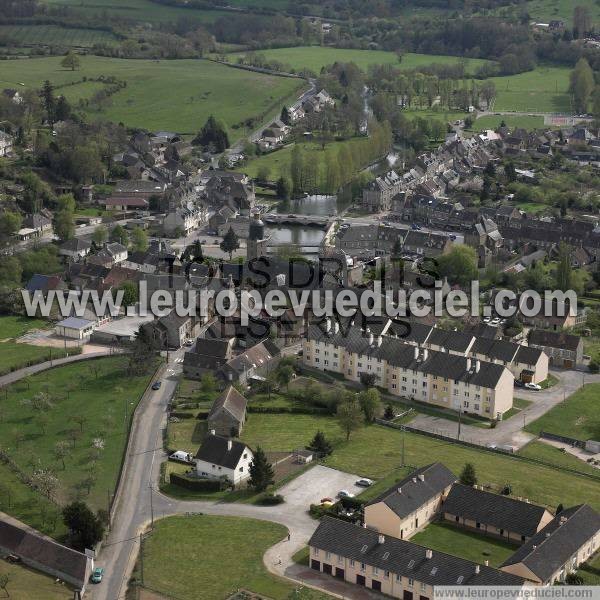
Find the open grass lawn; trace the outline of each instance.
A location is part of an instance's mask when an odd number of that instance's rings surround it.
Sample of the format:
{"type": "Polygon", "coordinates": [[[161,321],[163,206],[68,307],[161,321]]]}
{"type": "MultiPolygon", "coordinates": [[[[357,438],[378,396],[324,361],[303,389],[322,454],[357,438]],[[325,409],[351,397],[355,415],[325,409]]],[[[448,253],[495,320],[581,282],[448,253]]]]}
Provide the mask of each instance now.
{"type": "MultiPolygon", "coordinates": [[[[211,114],[224,121],[234,139],[242,135],[243,129],[230,129],[235,125],[264,113],[279,112],[284,100],[293,101],[301,92],[305,82],[294,79],[269,76],[231,68],[204,60],[130,60],[91,56],[81,58],[81,68],[75,72],[60,67],[61,57],[4,61],[0,73],[0,87],[13,87],[21,81],[27,87],[39,88],[47,78],[56,86],[81,81],[83,77],[94,78],[111,75],[127,82],[127,87],[111,97],[112,104],[100,112],[90,111],[90,118],[104,118],[130,126],[190,133],[196,133],[211,114]]],[[[63,87],[61,93],[69,94],[69,87],[63,87]]],[[[82,95],[75,89],[75,96],[82,95]]],[[[93,87],[85,92],[93,93],[93,87]]]]}
{"type": "Polygon", "coordinates": [[[529,130],[544,128],[544,118],[539,116],[511,116],[489,115],[478,118],[475,123],[472,129],[478,131],[484,129],[490,129],[494,130],[498,128],[503,121],[509,128],[523,128],[529,130]]]}
{"type": "Polygon", "coordinates": [[[55,583],[54,578],[28,568],[22,565],[11,564],[2,559],[0,562],[0,578],[4,575],[8,575],[8,584],[6,590],[10,595],[3,594],[3,597],[13,600],[33,600],[37,599],[52,600],[68,600],[74,597],[73,590],[68,586],[55,583]]]}
{"type": "Polygon", "coordinates": [[[446,554],[456,555],[479,564],[483,564],[485,560],[489,560],[490,567],[499,567],[506,559],[514,553],[517,547],[496,539],[458,528],[446,523],[431,523],[423,530],[412,537],[411,541],[415,543],[446,554]]]}
{"type": "Polygon", "coordinates": [[[538,67],[532,71],[506,77],[496,77],[490,79],[495,83],[497,90],[497,97],[493,109],[497,111],[536,112],[569,112],[571,108],[570,97],[568,91],[570,69],[562,67],[538,67]]]}
{"type": "MultiPolygon", "coordinates": [[[[0,444],[22,472],[29,476],[36,470],[41,469],[51,472],[59,482],[52,496],[60,505],[79,497],[95,509],[107,508],[108,494],[114,490],[127,437],[126,430],[132,413],[149,381],[149,376],[133,376],[126,374],[126,357],[112,357],[60,367],[32,376],[29,387],[26,382],[18,382],[10,386],[7,396],[1,398],[0,444]],[[40,393],[49,394],[51,408],[43,413],[23,403],[40,393]],[[54,452],[57,442],[66,442],[68,451],[64,466],[54,452]],[[83,423],[76,422],[79,415],[84,419],[83,423]],[[94,445],[102,448],[95,452],[94,445]],[[93,478],[86,481],[92,472],[93,478]]],[[[35,527],[53,535],[61,534],[60,523],[53,524],[45,513],[51,508],[42,496],[19,482],[3,463],[0,467],[0,481],[10,480],[11,497],[0,494],[0,510],[5,510],[35,527]]]]}
{"type": "Polygon", "coordinates": [[[600,384],[586,384],[586,386],[567,398],[565,402],[559,404],[538,419],[527,425],[525,429],[529,432],[537,435],[541,430],[578,439],[585,441],[591,439],[600,440],[600,384]]]}
{"type": "MultiPolygon", "coordinates": [[[[0,342],[0,376],[10,372],[32,364],[36,364],[50,360],[64,357],[68,354],[63,348],[54,348],[47,346],[37,346],[23,343],[5,342],[0,342]]],[[[72,348],[68,350],[70,355],[78,353],[80,348],[72,348]]]]}
{"type": "Polygon", "coordinates": [[[47,329],[50,325],[46,320],[31,318],[20,316],[2,316],[0,319],[0,340],[4,340],[8,338],[16,338],[33,329],[47,329]]]}
{"type": "Polygon", "coordinates": [[[478,474],[480,484],[491,484],[495,490],[510,482],[514,495],[528,498],[532,501],[554,507],[561,502],[567,506],[587,502],[600,509],[600,482],[498,454],[442,441],[423,435],[407,433],[375,425],[362,428],[352,434],[348,444],[335,418],[304,415],[278,415],[250,414],[241,438],[253,448],[259,444],[266,450],[288,450],[305,446],[319,428],[334,445],[334,453],[325,460],[326,465],[345,471],[376,479],[387,477],[394,478],[402,462],[403,435],[405,464],[417,467],[439,460],[458,475],[467,461],[473,463],[478,474]]]}
{"type": "Polygon", "coordinates": [[[584,578],[584,585],[589,585],[600,586],[600,553],[597,552],[595,556],[589,561],[579,569],[578,574],[584,578]]]}
{"type": "Polygon", "coordinates": [[[228,11],[190,9],[165,5],[148,0],[44,0],[47,4],[67,6],[84,17],[89,17],[106,14],[110,16],[138,22],[158,23],[173,22],[183,19],[201,23],[210,23],[223,16],[230,15],[228,11]]]}
{"type": "MultiPolygon", "coordinates": [[[[296,70],[309,69],[318,74],[322,67],[338,62],[353,62],[363,70],[367,70],[370,65],[377,64],[390,64],[406,70],[433,64],[455,64],[462,60],[460,57],[441,55],[431,55],[406,53],[400,62],[395,52],[375,50],[363,50],[313,46],[306,46],[302,47],[296,47],[260,50],[260,54],[271,60],[276,60],[296,70]]],[[[473,72],[480,66],[488,61],[480,59],[465,59],[467,72],[473,72]]],[[[230,55],[230,60],[234,61],[244,53],[234,53],[230,55]]]]}
{"type": "MultiPolygon", "coordinates": [[[[274,600],[286,600],[296,586],[268,573],[263,563],[263,556],[266,550],[287,535],[287,530],[284,526],[270,522],[235,517],[205,516],[171,517],[156,522],[154,529],[144,540],[144,583],[154,591],[178,598],[189,600],[222,600],[241,588],[263,595],[274,600]]],[[[312,600],[321,600],[330,596],[315,592],[307,596],[312,600]]]]}
{"type": "Polygon", "coordinates": [[[546,462],[587,473],[600,477],[600,469],[588,464],[569,453],[563,452],[558,448],[542,441],[532,441],[524,447],[518,453],[520,455],[545,461],[546,462]]]}
{"type": "Polygon", "coordinates": [[[34,45],[86,47],[91,47],[95,44],[112,44],[117,42],[117,38],[110,32],[98,30],[81,28],[68,28],[55,25],[2,25],[0,29],[0,37],[9,39],[17,42],[21,45],[34,45]]]}
{"type": "Polygon", "coordinates": [[[595,0],[578,0],[574,2],[571,0],[530,0],[523,5],[523,10],[526,10],[533,20],[547,23],[551,20],[559,19],[565,21],[568,27],[572,24],[573,10],[575,6],[585,6],[589,8],[594,21],[600,20],[600,7],[595,0]]]}

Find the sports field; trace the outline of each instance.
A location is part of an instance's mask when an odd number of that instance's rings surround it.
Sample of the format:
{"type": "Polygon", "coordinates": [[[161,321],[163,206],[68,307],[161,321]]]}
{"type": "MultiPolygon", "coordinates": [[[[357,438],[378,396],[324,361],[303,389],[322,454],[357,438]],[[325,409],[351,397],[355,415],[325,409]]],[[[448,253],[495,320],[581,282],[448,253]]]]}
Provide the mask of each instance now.
{"type": "Polygon", "coordinates": [[[117,39],[112,33],[100,30],[81,28],[70,28],[53,25],[1,25],[0,30],[0,38],[11,40],[15,44],[21,46],[43,45],[48,46],[81,47],[91,47],[95,44],[109,44],[116,43],[117,39]]]}
{"type": "MultiPolygon", "coordinates": [[[[258,52],[270,60],[276,60],[298,70],[307,68],[318,73],[322,67],[337,62],[354,62],[359,68],[366,70],[371,64],[391,64],[407,70],[432,64],[454,64],[464,60],[468,72],[472,72],[487,61],[479,59],[463,59],[459,57],[442,55],[429,55],[408,53],[402,56],[402,60],[393,52],[374,50],[362,50],[312,46],[297,47],[261,50],[258,52]]],[[[232,60],[244,55],[242,53],[233,53],[229,55],[232,60]]]]}
{"type": "Polygon", "coordinates": [[[60,67],[61,57],[42,58],[3,62],[0,77],[0,87],[14,87],[22,83],[26,87],[40,88],[46,78],[57,87],[77,81],[77,86],[60,88],[59,92],[74,100],[91,95],[98,87],[92,83],[80,83],[84,77],[91,78],[110,75],[127,82],[127,87],[110,97],[111,104],[100,112],[90,112],[90,116],[124,123],[129,126],[153,129],[173,130],[182,133],[193,133],[199,130],[209,115],[213,114],[229,126],[232,139],[240,137],[244,130],[234,128],[237,124],[267,112],[279,111],[284,99],[293,100],[300,94],[305,82],[295,79],[270,76],[228,67],[204,60],[131,60],[86,56],[81,58],[81,68],[73,72],[60,67]]]}

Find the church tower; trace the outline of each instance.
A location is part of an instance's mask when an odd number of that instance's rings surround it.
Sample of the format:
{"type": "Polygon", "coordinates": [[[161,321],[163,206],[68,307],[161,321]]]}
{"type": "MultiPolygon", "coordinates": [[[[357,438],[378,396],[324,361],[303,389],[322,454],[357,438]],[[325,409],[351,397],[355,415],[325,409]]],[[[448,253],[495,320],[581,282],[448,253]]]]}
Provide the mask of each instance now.
{"type": "Polygon", "coordinates": [[[270,237],[265,237],[265,227],[258,212],[254,212],[250,217],[249,232],[247,242],[247,260],[249,261],[266,255],[270,237]]]}

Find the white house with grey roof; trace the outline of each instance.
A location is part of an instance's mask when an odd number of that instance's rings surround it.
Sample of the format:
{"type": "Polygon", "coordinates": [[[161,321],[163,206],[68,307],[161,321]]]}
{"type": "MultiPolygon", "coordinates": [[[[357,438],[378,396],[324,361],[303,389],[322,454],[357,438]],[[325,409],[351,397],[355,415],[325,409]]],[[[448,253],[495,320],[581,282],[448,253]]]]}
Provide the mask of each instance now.
{"type": "Polygon", "coordinates": [[[216,435],[212,429],[206,436],[195,457],[196,469],[198,477],[215,479],[224,478],[236,485],[248,478],[250,474],[250,469],[254,456],[251,449],[242,442],[227,437],[216,435]]]}
{"type": "Polygon", "coordinates": [[[69,317],[56,324],[55,329],[56,334],[59,336],[71,339],[82,340],[89,337],[97,326],[98,322],[76,317],[69,317]]]}

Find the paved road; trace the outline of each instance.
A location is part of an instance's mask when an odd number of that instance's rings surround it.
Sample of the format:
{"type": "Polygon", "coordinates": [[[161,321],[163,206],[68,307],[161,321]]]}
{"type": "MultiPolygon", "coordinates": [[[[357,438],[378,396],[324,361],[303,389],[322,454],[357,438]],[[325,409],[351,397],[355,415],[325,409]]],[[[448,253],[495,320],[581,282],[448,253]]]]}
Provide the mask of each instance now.
{"type": "Polygon", "coordinates": [[[52,368],[66,364],[99,357],[109,356],[118,353],[111,349],[105,351],[93,352],[84,354],[80,354],[44,362],[17,370],[0,377],[0,388],[11,384],[30,375],[52,368]]]}
{"type": "MultiPolygon", "coordinates": [[[[515,387],[515,397],[530,400],[532,404],[507,420],[499,422],[494,430],[485,429],[474,426],[462,424],[461,429],[461,439],[470,442],[482,445],[493,443],[500,445],[510,445],[516,448],[520,448],[536,437],[522,430],[523,426],[537,419],[575,392],[585,383],[600,383],[600,375],[593,375],[579,371],[566,371],[552,370],[551,373],[560,380],[554,387],[538,392],[515,387]]],[[[457,435],[458,424],[443,418],[419,415],[410,424],[418,429],[453,436],[457,435]]]]}

